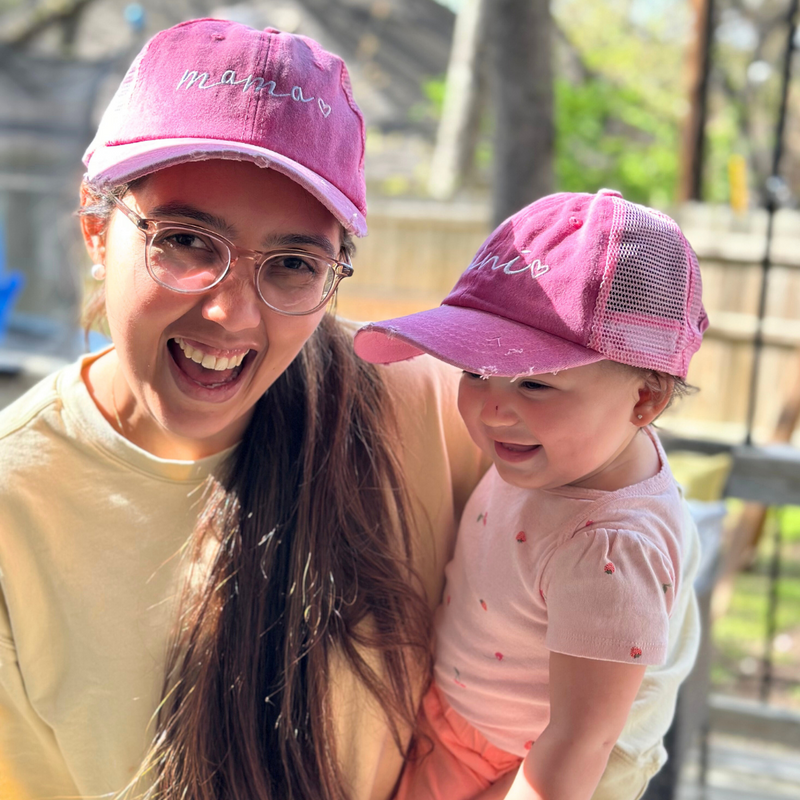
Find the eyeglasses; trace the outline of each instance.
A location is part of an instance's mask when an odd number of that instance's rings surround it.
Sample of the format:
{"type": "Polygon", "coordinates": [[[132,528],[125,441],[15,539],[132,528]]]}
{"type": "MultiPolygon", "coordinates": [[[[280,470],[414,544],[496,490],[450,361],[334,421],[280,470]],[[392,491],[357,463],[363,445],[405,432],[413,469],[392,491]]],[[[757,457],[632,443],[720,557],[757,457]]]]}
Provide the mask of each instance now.
{"type": "Polygon", "coordinates": [[[145,234],[146,267],[152,279],[162,287],[182,294],[198,294],[208,291],[222,282],[240,258],[251,259],[255,265],[254,279],[259,298],[272,309],[285,315],[305,315],[318,310],[333,296],[341,279],[352,276],[354,270],[351,264],[298,250],[259,251],[240,248],[222,236],[196,225],[142,218],[118,198],[110,195],[118,209],[145,234]]]}

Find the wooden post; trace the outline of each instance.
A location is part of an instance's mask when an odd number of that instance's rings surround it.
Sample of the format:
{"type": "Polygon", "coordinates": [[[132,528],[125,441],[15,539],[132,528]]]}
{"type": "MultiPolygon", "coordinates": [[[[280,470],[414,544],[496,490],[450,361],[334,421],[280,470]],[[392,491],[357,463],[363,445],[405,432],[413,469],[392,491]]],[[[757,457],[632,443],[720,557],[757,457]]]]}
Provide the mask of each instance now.
{"type": "Polygon", "coordinates": [[[487,23],[491,37],[492,90],[495,112],[493,198],[493,221],[495,225],[527,204],[553,191],[553,78],[552,55],[553,25],[547,0],[487,0],[487,23]]]}
{"type": "Polygon", "coordinates": [[[687,60],[689,95],[689,109],[683,133],[680,182],[678,189],[679,201],[702,199],[702,171],[704,152],[704,133],[707,109],[708,80],[710,68],[710,55],[713,25],[714,0],[691,0],[695,13],[695,34],[687,60]]]}

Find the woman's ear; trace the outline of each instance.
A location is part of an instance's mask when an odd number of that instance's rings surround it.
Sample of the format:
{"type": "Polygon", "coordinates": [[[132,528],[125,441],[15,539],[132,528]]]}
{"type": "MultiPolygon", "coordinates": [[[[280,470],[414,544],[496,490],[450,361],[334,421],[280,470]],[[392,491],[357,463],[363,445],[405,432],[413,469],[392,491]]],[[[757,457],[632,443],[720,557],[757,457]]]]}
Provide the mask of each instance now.
{"type": "Polygon", "coordinates": [[[643,427],[651,423],[663,412],[670,402],[674,387],[674,378],[665,374],[654,371],[643,378],[638,390],[639,398],[633,409],[631,422],[638,427],[643,427]]]}
{"type": "MultiPolygon", "coordinates": [[[[107,225],[107,220],[92,214],[87,214],[79,217],[82,232],[87,251],[93,263],[98,264],[105,264],[105,233],[107,225]]],[[[80,191],[80,205],[82,209],[96,201],[96,198],[86,184],[82,184],[80,191]]]]}

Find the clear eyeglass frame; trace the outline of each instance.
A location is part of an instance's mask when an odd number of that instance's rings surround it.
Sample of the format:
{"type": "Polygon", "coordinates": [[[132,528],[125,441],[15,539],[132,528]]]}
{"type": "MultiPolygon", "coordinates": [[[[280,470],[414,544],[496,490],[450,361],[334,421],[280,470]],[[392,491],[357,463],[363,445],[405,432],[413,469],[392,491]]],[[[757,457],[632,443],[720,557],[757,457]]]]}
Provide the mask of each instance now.
{"type": "Polygon", "coordinates": [[[264,304],[274,311],[287,316],[301,316],[314,313],[327,304],[334,296],[341,280],[354,275],[354,268],[350,263],[296,249],[265,251],[252,250],[240,247],[223,236],[204,227],[188,223],[157,220],[141,217],[119,198],[109,193],[110,198],[116,206],[145,236],[145,260],[148,273],[157,284],[171,291],[182,294],[202,294],[212,289],[221,283],[240,258],[251,259],[255,265],[253,277],[257,294],[264,304]],[[212,283],[200,289],[183,289],[166,283],[159,279],[151,264],[151,246],[158,233],[166,230],[175,231],[183,231],[204,236],[221,245],[228,254],[227,265],[212,283]],[[268,301],[262,293],[259,277],[262,268],[268,259],[282,256],[300,256],[324,263],[332,274],[329,288],[320,301],[310,309],[299,311],[291,311],[277,307],[268,301]]]}

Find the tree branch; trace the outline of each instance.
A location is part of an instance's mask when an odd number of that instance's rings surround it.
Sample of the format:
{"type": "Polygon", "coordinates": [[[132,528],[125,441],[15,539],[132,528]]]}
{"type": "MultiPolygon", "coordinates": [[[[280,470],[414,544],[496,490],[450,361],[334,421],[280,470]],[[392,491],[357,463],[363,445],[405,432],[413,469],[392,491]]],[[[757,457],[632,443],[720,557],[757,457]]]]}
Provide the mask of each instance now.
{"type": "Polygon", "coordinates": [[[52,25],[69,21],[79,14],[79,13],[94,0],[45,0],[28,13],[25,18],[20,21],[7,32],[2,38],[2,43],[14,47],[23,47],[30,43],[33,39],[52,25]]]}

